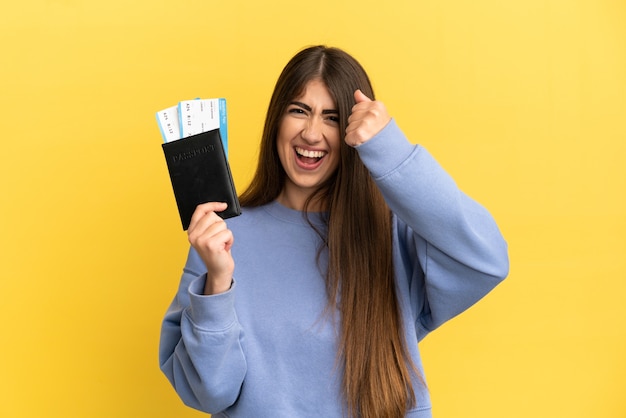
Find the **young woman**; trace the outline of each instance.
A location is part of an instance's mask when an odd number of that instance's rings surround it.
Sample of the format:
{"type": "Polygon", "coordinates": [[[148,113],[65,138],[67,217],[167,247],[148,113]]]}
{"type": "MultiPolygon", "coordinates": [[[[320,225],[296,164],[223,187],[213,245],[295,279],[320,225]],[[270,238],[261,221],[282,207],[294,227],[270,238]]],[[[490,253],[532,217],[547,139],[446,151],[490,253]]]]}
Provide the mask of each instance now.
{"type": "Polygon", "coordinates": [[[454,182],[423,147],[410,143],[375,96],[365,71],[354,58],[339,49],[316,46],[300,51],[286,66],[278,79],[267,113],[257,171],[248,189],[240,197],[243,215],[224,221],[217,215],[226,205],[215,201],[197,207],[188,230],[191,247],[179,290],[163,321],[160,349],[160,366],[186,405],[223,417],[431,417],[431,407],[417,343],[431,331],[477,302],[508,274],[507,246],[489,212],[458,189],[454,182]]]}

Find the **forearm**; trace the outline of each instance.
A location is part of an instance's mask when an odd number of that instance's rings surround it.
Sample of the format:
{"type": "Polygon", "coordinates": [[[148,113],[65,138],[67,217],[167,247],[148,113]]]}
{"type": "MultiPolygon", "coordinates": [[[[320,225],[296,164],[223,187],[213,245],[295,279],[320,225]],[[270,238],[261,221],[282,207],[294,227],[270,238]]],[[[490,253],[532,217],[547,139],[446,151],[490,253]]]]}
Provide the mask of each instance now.
{"type": "Polygon", "coordinates": [[[508,261],[507,246],[493,218],[486,209],[459,190],[455,182],[424,148],[410,144],[393,120],[382,132],[367,143],[357,147],[362,160],[370,171],[392,211],[406,224],[429,243],[452,258],[486,274],[504,277],[508,271],[508,261]]]}
{"type": "MultiPolygon", "coordinates": [[[[161,369],[168,378],[185,404],[210,413],[221,411],[234,403],[238,396],[246,370],[246,363],[240,343],[241,331],[234,310],[234,288],[219,295],[208,296],[202,295],[205,281],[203,276],[194,279],[189,285],[187,295],[178,296],[168,311],[163,322],[160,346],[160,359],[161,369]],[[181,304],[180,299],[190,301],[187,305],[181,304]]],[[[183,275],[183,282],[190,281],[183,275]]]]}

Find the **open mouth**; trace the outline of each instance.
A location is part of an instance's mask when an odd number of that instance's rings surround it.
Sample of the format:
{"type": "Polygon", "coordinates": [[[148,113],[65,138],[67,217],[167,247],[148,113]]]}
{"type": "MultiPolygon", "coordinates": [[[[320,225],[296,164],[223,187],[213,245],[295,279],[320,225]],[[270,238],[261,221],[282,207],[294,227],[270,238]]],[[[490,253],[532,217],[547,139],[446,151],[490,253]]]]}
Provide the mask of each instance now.
{"type": "Polygon", "coordinates": [[[304,165],[308,166],[312,166],[316,165],[327,155],[327,151],[320,151],[306,150],[299,147],[295,147],[296,156],[299,162],[300,162],[304,165]]]}

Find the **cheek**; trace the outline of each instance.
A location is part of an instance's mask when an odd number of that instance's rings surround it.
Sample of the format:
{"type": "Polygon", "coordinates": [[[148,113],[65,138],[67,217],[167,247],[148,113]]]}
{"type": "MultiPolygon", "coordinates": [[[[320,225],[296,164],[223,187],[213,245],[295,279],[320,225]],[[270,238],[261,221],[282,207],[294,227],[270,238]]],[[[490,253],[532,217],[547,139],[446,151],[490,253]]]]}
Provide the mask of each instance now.
{"type": "Polygon", "coordinates": [[[290,145],[289,137],[287,131],[284,126],[284,124],[281,124],[277,134],[277,137],[275,145],[277,149],[279,156],[283,158],[286,150],[290,145]]]}
{"type": "Polygon", "coordinates": [[[277,150],[278,156],[280,161],[284,168],[285,165],[288,161],[288,154],[289,150],[285,144],[285,141],[281,141],[281,138],[279,137],[276,143],[277,150]]]}
{"type": "Polygon", "coordinates": [[[342,141],[339,133],[337,129],[332,135],[328,137],[328,142],[331,149],[333,153],[339,155],[341,147],[341,141],[342,141]]]}
{"type": "Polygon", "coordinates": [[[329,141],[330,149],[331,147],[332,163],[333,171],[335,170],[340,163],[341,157],[341,140],[338,134],[336,137],[329,141]]]}
{"type": "Polygon", "coordinates": [[[291,141],[298,133],[300,128],[298,126],[294,121],[288,118],[286,118],[280,123],[277,135],[277,146],[290,146],[291,141]]]}
{"type": "Polygon", "coordinates": [[[276,140],[275,142],[277,147],[280,147],[282,143],[284,140],[284,131],[285,131],[282,125],[283,124],[280,124],[276,135],[276,140]]]}

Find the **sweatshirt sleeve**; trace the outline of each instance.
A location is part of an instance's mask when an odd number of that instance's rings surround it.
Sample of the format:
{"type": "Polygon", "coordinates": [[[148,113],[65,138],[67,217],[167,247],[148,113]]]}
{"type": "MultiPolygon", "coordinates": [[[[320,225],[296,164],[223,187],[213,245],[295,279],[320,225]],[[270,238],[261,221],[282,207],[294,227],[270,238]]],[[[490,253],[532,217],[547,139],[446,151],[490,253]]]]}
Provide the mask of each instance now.
{"type": "Polygon", "coordinates": [[[398,219],[400,243],[403,253],[414,267],[410,278],[411,296],[418,335],[420,339],[440,325],[468,308],[489,292],[508,275],[509,265],[507,245],[490,213],[482,206],[462,192],[453,180],[428,152],[424,147],[410,143],[393,119],[382,131],[370,140],[356,147],[361,159],[369,170],[392,211],[398,219]]]}
{"type": "Polygon", "coordinates": [[[166,313],[162,325],[159,352],[159,360],[161,369],[167,377],[184,403],[190,407],[210,413],[215,413],[225,409],[234,403],[238,396],[246,373],[246,363],[241,344],[242,332],[235,313],[234,302],[236,283],[225,293],[207,296],[202,294],[206,276],[199,258],[191,248],[176,296],[166,313]]]}

